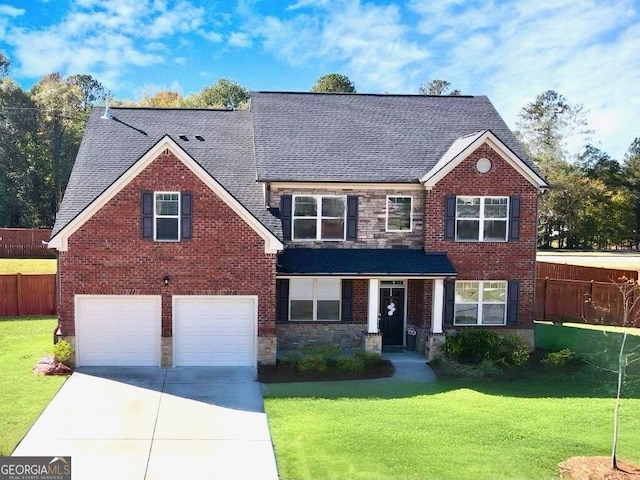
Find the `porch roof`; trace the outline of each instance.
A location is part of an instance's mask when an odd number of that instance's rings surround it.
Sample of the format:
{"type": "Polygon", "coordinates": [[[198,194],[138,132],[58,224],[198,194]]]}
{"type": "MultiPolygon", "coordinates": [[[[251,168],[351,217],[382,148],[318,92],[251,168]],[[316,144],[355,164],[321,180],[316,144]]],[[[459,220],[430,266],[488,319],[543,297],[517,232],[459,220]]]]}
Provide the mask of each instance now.
{"type": "Polygon", "coordinates": [[[281,276],[313,275],[368,276],[436,277],[456,276],[456,270],[444,252],[426,252],[422,250],[410,249],[372,249],[350,248],[287,248],[278,255],[277,268],[277,274],[281,276]]]}

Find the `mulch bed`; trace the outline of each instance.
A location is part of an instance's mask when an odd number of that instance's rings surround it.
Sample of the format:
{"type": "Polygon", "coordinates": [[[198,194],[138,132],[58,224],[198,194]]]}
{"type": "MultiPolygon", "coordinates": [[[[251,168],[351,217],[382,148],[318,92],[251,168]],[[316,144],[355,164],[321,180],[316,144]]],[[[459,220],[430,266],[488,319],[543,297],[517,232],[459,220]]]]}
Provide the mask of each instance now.
{"type": "Polygon", "coordinates": [[[354,380],[382,378],[392,376],[394,372],[394,368],[390,361],[382,359],[376,367],[368,369],[361,373],[349,372],[334,370],[323,373],[315,372],[302,372],[293,367],[287,366],[281,364],[271,365],[260,365],[258,368],[258,381],[264,383],[281,383],[296,382],[329,381],[354,380]]]}
{"type": "Polygon", "coordinates": [[[616,471],[610,467],[611,457],[573,457],[559,464],[559,469],[561,477],[576,480],[640,480],[640,468],[625,461],[617,460],[618,468],[616,471]]]}

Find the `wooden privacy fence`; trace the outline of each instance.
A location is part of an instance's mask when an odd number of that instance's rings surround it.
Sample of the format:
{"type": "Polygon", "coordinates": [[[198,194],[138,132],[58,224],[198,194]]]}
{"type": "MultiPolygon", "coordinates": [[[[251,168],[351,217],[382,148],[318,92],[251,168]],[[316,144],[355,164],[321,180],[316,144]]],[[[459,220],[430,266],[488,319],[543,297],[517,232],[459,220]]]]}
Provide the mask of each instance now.
{"type": "MultiPolygon", "coordinates": [[[[622,295],[619,289],[609,281],[605,282],[548,278],[538,278],[536,282],[536,301],[534,314],[536,319],[558,321],[583,321],[590,324],[615,325],[622,326],[624,309],[622,295]]],[[[640,315],[640,301],[635,310],[631,312],[627,326],[640,327],[640,322],[636,321],[640,315]]],[[[629,300],[633,303],[633,297],[629,300]]],[[[636,290],[635,294],[640,293],[636,290]]]]}
{"type": "Polygon", "coordinates": [[[51,315],[56,314],[56,274],[49,274],[27,275],[17,274],[15,275],[0,275],[0,316],[18,316],[41,315],[51,315]]]}
{"type": "Polygon", "coordinates": [[[51,229],[29,229],[7,228],[0,228],[0,257],[5,258],[54,258],[54,255],[47,250],[46,246],[41,243],[47,241],[50,237],[51,229]]]}
{"type": "Polygon", "coordinates": [[[638,271],[634,270],[623,270],[565,264],[537,261],[537,272],[536,276],[539,278],[545,278],[575,280],[581,280],[601,282],[607,282],[616,281],[620,278],[624,278],[638,280],[638,271]]]}

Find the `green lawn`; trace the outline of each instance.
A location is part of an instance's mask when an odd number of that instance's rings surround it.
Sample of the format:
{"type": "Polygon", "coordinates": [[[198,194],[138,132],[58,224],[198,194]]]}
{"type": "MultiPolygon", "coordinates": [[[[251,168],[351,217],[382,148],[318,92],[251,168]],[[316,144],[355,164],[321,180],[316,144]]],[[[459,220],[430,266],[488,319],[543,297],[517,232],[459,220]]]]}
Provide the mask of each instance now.
{"type": "MultiPolygon", "coordinates": [[[[275,448],[281,479],[474,479],[543,479],[558,478],[557,463],[574,455],[609,455],[613,405],[611,376],[603,376],[595,382],[590,374],[571,380],[546,378],[512,381],[442,381],[432,384],[420,384],[398,381],[375,381],[279,384],[269,384],[265,404],[275,448]]],[[[622,400],[618,457],[640,465],[640,395],[622,400]]]]}
{"type": "MultiPolygon", "coordinates": [[[[52,343],[52,333],[58,321],[53,317],[0,318],[0,456],[9,455],[63,383],[67,377],[37,376],[32,373],[32,369],[39,359],[50,351],[52,343]]],[[[65,419],[61,419],[61,426],[65,419]]]]}
{"type": "Polygon", "coordinates": [[[18,273],[25,274],[47,274],[56,273],[57,263],[56,259],[18,259],[0,258],[0,274],[14,274],[18,273]]]}

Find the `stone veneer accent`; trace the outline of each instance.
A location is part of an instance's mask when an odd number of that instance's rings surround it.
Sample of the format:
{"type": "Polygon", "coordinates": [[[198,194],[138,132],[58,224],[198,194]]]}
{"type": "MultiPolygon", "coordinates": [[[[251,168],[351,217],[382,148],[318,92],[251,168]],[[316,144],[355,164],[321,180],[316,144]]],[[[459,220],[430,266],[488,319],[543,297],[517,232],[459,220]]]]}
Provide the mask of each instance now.
{"type": "Polygon", "coordinates": [[[363,337],[363,348],[365,352],[381,354],[382,352],[382,335],[379,333],[365,333],[363,337]]]}
{"type": "Polygon", "coordinates": [[[436,334],[430,333],[427,337],[425,348],[425,354],[427,361],[431,361],[438,358],[442,357],[444,353],[443,347],[446,338],[446,334],[436,334]]]}
{"type": "Polygon", "coordinates": [[[173,367],[173,337],[161,337],[161,367],[173,367]]]}
{"type": "Polygon", "coordinates": [[[258,364],[270,365],[274,365],[276,362],[278,340],[276,336],[264,336],[258,338],[258,364]]]}
{"type": "Polygon", "coordinates": [[[363,332],[366,332],[366,324],[358,323],[322,322],[323,323],[295,322],[277,323],[277,329],[278,347],[285,350],[298,348],[315,344],[327,344],[338,345],[342,348],[355,348],[360,346],[363,332]]]}
{"type": "Polygon", "coordinates": [[[407,190],[380,190],[376,189],[366,190],[347,188],[332,188],[328,189],[316,188],[273,188],[271,192],[270,203],[272,207],[279,207],[281,195],[289,194],[294,195],[353,195],[358,196],[358,238],[357,242],[337,241],[328,242],[318,241],[295,241],[287,242],[287,247],[307,248],[334,247],[361,248],[376,248],[395,247],[422,248],[423,238],[423,208],[425,196],[424,188],[417,184],[415,189],[407,190]],[[411,232],[386,232],[386,201],[387,195],[413,197],[413,223],[411,232]]]}

